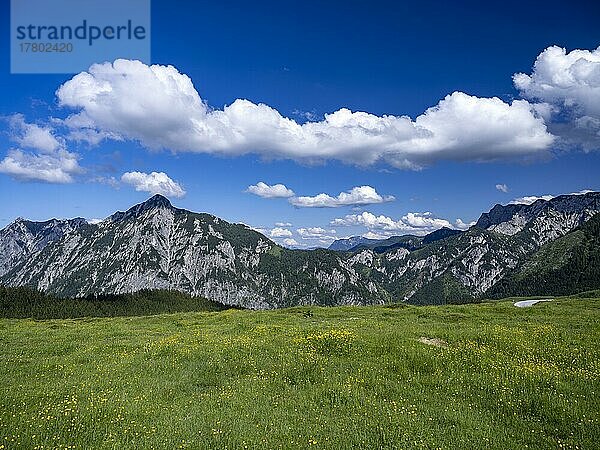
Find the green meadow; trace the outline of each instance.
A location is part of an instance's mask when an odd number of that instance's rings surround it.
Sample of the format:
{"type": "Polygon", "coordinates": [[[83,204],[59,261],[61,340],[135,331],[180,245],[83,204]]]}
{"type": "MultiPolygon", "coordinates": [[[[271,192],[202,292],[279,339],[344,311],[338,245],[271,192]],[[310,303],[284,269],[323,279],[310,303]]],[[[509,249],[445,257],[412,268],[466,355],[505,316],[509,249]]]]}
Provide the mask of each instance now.
{"type": "Polygon", "coordinates": [[[0,318],[0,448],[52,449],[93,448],[125,449],[178,448],[329,448],[333,449],[384,448],[478,449],[565,448],[593,449],[600,446],[600,300],[589,294],[516,309],[510,300],[458,306],[305,307],[261,312],[237,310],[177,313],[141,316],[43,320],[0,318]]]}

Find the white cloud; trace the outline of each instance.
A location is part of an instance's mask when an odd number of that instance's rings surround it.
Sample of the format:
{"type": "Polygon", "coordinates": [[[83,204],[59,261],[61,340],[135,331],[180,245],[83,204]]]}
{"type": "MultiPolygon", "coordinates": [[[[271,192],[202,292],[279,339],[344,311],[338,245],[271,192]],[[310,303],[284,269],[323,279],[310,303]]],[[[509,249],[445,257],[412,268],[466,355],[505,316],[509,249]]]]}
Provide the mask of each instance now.
{"type": "Polygon", "coordinates": [[[36,124],[27,123],[22,114],[14,114],[8,119],[13,132],[12,139],[18,143],[21,147],[33,149],[46,153],[51,153],[63,148],[63,143],[58,140],[54,135],[51,128],[47,126],[40,126],[36,124]]]}
{"type": "Polygon", "coordinates": [[[373,231],[369,231],[363,234],[362,233],[362,237],[369,239],[381,240],[385,239],[394,235],[394,233],[393,232],[385,231],[375,232],[373,231]]]}
{"type": "Polygon", "coordinates": [[[517,73],[513,77],[514,84],[524,97],[557,105],[572,111],[578,116],[600,117],[600,47],[594,50],[574,50],[568,53],[564,47],[552,46],[545,49],[537,58],[533,67],[532,74],[517,73]]]}
{"type": "Polygon", "coordinates": [[[276,222],[274,225],[277,227],[288,227],[292,226],[292,223],[288,222],[276,222]]]}
{"type": "MultiPolygon", "coordinates": [[[[331,221],[331,225],[336,226],[363,226],[373,233],[369,236],[388,236],[396,234],[412,234],[423,235],[440,228],[444,227],[463,230],[469,228],[472,224],[467,224],[460,219],[458,219],[453,223],[445,219],[437,218],[431,212],[417,213],[411,212],[396,220],[384,215],[377,216],[369,212],[362,212],[364,213],[347,215],[343,218],[337,218],[331,221]]],[[[374,237],[373,238],[378,239],[381,237],[374,237]]]]}
{"type": "Polygon", "coordinates": [[[293,191],[282,184],[269,185],[261,181],[256,184],[257,185],[252,185],[247,188],[247,192],[257,195],[264,198],[286,198],[291,197],[295,195],[293,191]]]}
{"type": "Polygon", "coordinates": [[[0,172],[22,181],[40,181],[50,183],[70,183],[74,181],[73,175],[82,173],[83,169],[78,165],[78,155],[62,149],[47,153],[31,153],[25,152],[19,149],[14,149],[9,151],[7,156],[0,163],[0,172]]]}
{"type": "Polygon", "coordinates": [[[335,197],[329,195],[324,193],[319,194],[313,197],[307,196],[294,197],[289,200],[292,205],[299,207],[306,207],[329,208],[345,206],[366,205],[392,201],[396,198],[390,195],[382,196],[376,192],[374,188],[370,186],[353,187],[349,192],[342,192],[335,197]]]}
{"type": "Polygon", "coordinates": [[[10,137],[22,147],[31,149],[31,151],[25,151],[20,148],[9,150],[6,156],[0,162],[0,172],[22,181],[38,181],[50,183],[70,183],[74,181],[74,176],[85,172],[79,165],[79,155],[65,150],[64,141],[55,137],[50,127],[27,123],[22,114],[16,114],[8,118],[11,129],[10,137]]]}
{"type": "Polygon", "coordinates": [[[496,189],[502,192],[507,193],[509,190],[508,186],[505,184],[496,184],[496,189]]]}
{"type": "Polygon", "coordinates": [[[476,224],[475,220],[469,223],[465,223],[462,219],[458,218],[457,218],[454,223],[454,228],[461,230],[466,230],[470,228],[472,226],[476,224]]]}
{"type": "Polygon", "coordinates": [[[426,134],[410,141],[412,158],[419,162],[420,158],[426,163],[431,160],[442,159],[488,161],[492,160],[542,154],[554,142],[554,137],[548,133],[544,122],[530,103],[524,100],[516,100],[509,104],[496,97],[490,98],[480,98],[459,92],[455,92],[443,99],[437,106],[430,108],[415,120],[416,126],[426,134]]]}
{"type": "Polygon", "coordinates": [[[378,116],[364,112],[354,112],[344,108],[325,115],[323,120],[300,124],[267,105],[239,99],[221,109],[211,109],[201,98],[189,78],[171,66],[147,65],[140,62],[119,59],[112,63],[95,64],[62,85],[57,91],[59,104],[77,110],[64,123],[75,131],[93,132],[93,137],[106,136],[136,140],[149,149],[165,148],[173,151],[213,153],[232,155],[255,153],[265,158],[283,158],[310,163],[333,159],[353,164],[368,165],[383,161],[400,168],[417,169],[440,160],[466,160],[485,161],[545,154],[554,139],[535,107],[523,99],[507,103],[497,98],[482,98],[455,91],[412,121],[411,117],[387,115],[378,116]]]}
{"type": "Polygon", "coordinates": [[[396,221],[389,217],[382,215],[377,216],[369,212],[364,211],[360,214],[353,214],[347,215],[343,218],[337,218],[331,221],[331,225],[338,226],[350,226],[361,225],[371,229],[403,231],[410,229],[406,224],[401,221],[396,221]]]}
{"type": "Polygon", "coordinates": [[[270,237],[278,238],[285,237],[291,237],[293,233],[289,230],[284,228],[278,227],[272,229],[269,233],[270,237]]]}
{"type": "Polygon", "coordinates": [[[327,230],[323,228],[319,227],[308,227],[306,228],[301,228],[297,229],[297,232],[300,237],[305,240],[317,240],[323,243],[331,241],[336,239],[336,237],[331,235],[337,234],[335,230],[327,230]]]}
{"type": "MultiPolygon", "coordinates": [[[[547,194],[548,195],[536,196],[526,196],[517,198],[508,203],[511,204],[524,204],[529,205],[533,203],[538,200],[542,200],[547,201],[557,197],[553,195],[547,194]]],[[[567,194],[558,194],[561,195],[584,195],[591,192],[595,192],[593,190],[585,189],[580,191],[567,194]]]]}
{"type": "Polygon", "coordinates": [[[121,181],[134,187],[136,191],[142,191],[154,194],[161,194],[170,197],[183,197],[186,193],[182,186],[173,180],[164,172],[153,172],[149,174],[142,172],[126,172],[121,176],[121,181]]]}
{"type": "Polygon", "coordinates": [[[524,98],[542,102],[535,108],[548,121],[556,118],[556,123],[549,123],[551,131],[562,138],[561,146],[579,145],[585,150],[595,150],[600,148],[600,47],[592,51],[576,49],[568,53],[564,47],[552,46],[546,49],[536,58],[531,75],[518,73],[513,76],[514,84],[524,98]]]}
{"type": "Polygon", "coordinates": [[[432,213],[428,212],[420,213],[414,213],[410,212],[402,217],[402,221],[410,226],[414,228],[421,229],[421,228],[428,229],[436,229],[444,227],[451,228],[455,228],[455,226],[447,220],[434,217],[432,213]]]}
{"type": "Polygon", "coordinates": [[[301,246],[295,239],[291,238],[286,238],[285,240],[284,238],[282,242],[285,246],[290,247],[297,247],[301,246]]]}
{"type": "Polygon", "coordinates": [[[119,180],[118,180],[113,176],[96,176],[89,179],[89,181],[93,183],[97,183],[107,185],[114,188],[119,188],[120,186],[119,180]]]}

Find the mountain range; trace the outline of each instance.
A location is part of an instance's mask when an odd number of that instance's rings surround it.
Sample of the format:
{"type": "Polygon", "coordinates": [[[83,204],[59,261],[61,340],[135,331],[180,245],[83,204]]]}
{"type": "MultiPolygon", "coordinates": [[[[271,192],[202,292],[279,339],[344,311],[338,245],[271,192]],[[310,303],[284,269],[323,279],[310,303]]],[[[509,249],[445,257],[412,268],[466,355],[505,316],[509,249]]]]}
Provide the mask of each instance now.
{"type": "Polygon", "coordinates": [[[433,304],[476,301],[482,298],[521,294],[542,295],[573,292],[600,287],[598,268],[600,234],[600,192],[589,192],[581,195],[565,195],[528,204],[497,205],[481,216],[475,225],[465,232],[442,228],[426,236],[396,236],[381,242],[356,238],[334,244],[331,249],[295,250],[281,247],[260,233],[242,224],[232,224],[210,214],[192,212],[174,207],[167,198],[158,194],[124,212],[117,212],[99,223],[92,224],[81,218],[35,222],[19,218],[0,231],[0,283],[9,286],[28,286],[63,297],[78,297],[98,294],[131,292],[143,289],[173,289],[200,296],[226,304],[256,309],[274,308],[297,305],[362,305],[402,301],[418,304],[433,304]]]}

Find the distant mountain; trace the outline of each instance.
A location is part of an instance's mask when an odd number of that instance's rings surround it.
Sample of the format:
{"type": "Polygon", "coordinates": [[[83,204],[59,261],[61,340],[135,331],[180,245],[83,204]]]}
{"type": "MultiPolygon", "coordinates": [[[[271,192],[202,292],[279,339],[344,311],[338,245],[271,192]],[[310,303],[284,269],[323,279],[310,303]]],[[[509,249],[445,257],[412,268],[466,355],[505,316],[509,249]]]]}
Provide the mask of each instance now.
{"type": "Polygon", "coordinates": [[[366,249],[371,249],[376,253],[380,254],[398,248],[402,248],[413,251],[423,247],[425,245],[460,233],[463,231],[451,229],[446,227],[443,227],[424,236],[407,235],[397,236],[393,236],[386,239],[377,241],[370,243],[362,243],[349,250],[354,252],[366,249]]]}
{"type": "Polygon", "coordinates": [[[583,195],[570,195],[557,197],[549,201],[539,200],[531,205],[497,205],[488,213],[483,214],[475,226],[465,232],[433,242],[411,252],[402,249],[384,253],[378,260],[378,271],[374,277],[394,298],[401,298],[414,303],[425,304],[454,302],[485,297],[495,285],[519,267],[545,244],[567,234],[600,212],[600,193],[593,192],[583,195]]]}
{"type": "MultiPolygon", "coordinates": [[[[118,212],[98,224],[89,224],[83,219],[30,222],[19,218],[0,232],[0,283],[12,286],[27,286],[63,297],[132,292],[142,289],[173,289],[204,297],[224,304],[255,308],[272,308],[296,305],[372,304],[393,301],[428,304],[474,301],[487,296],[510,295],[514,293],[545,294],[549,292],[567,293],[600,287],[597,271],[600,193],[593,192],[583,195],[560,196],[548,201],[540,200],[530,205],[498,205],[482,215],[475,226],[464,232],[442,228],[424,237],[401,236],[375,242],[361,242],[348,252],[319,249],[310,251],[285,249],[247,226],[227,222],[209,214],[192,212],[173,207],[167,199],[158,195],[124,212],[118,212]]],[[[349,240],[339,248],[356,243],[349,240]]]]}
{"type": "Polygon", "coordinates": [[[462,232],[461,230],[449,229],[451,228],[443,227],[430,233],[423,237],[422,244],[427,244],[453,236],[462,232]]]}
{"type": "Polygon", "coordinates": [[[349,238],[335,240],[328,248],[329,250],[340,251],[347,251],[359,245],[363,244],[367,244],[379,242],[379,240],[365,238],[361,236],[354,236],[349,238]]]}
{"type": "Polygon", "coordinates": [[[420,247],[422,242],[422,237],[411,235],[403,235],[401,236],[393,236],[386,239],[360,244],[350,249],[350,251],[355,252],[367,249],[373,250],[377,253],[383,253],[386,251],[396,248],[405,248],[411,251],[420,247]]]}

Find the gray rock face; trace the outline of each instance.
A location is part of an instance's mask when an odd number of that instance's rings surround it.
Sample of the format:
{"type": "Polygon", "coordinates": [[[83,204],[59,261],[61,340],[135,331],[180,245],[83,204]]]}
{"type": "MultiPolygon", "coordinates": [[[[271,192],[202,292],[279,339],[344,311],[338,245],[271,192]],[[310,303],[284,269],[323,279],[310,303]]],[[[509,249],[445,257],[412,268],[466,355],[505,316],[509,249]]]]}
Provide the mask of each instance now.
{"type": "Polygon", "coordinates": [[[524,259],[545,244],[566,234],[600,212],[600,193],[592,192],[584,195],[567,195],[557,197],[549,201],[539,200],[531,205],[497,205],[488,213],[483,214],[475,226],[468,231],[424,246],[400,259],[391,251],[384,253],[376,262],[374,267],[381,275],[376,278],[394,297],[409,300],[416,294],[439,279],[443,279],[448,289],[454,289],[474,298],[481,297],[513,269],[523,263],[524,259]]]}
{"type": "Polygon", "coordinates": [[[0,277],[6,273],[20,261],[42,250],[48,244],[59,239],[63,236],[87,224],[86,219],[79,218],[68,220],[63,220],[53,219],[43,222],[34,222],[19,218],[12,223],[0,231],[0,277]]]}
{"type": "Polygon", "coordinates": [[[495,205],[490,212],[482,214],[476,224],[477,227],[488,229],[507,235],[514,235],[528,227],[537,234],[541,241],[548,241],[565,234],[576,226],[580,225],[585,222],[600,210],[600,192],[591,192],[583,195],[562,195],[549,200],[538,200],[529,205],[523,204],[495,205]]]}
{"type": "Polygon", "coordinates": [[[383,253],[367,248],[350,254],[321,249],[310,251],[284,249],[261,234],[243,225],[229,223],[211,215],[194,213],[173,207],[165,197],[156,196],[123,212],[118,212],[98,224],[88,224],[82,219],[29,222],[19,218],[0,232],[0,283],[11,285],[27,285],[62,296],[83,296],[96,293],[120,293],[152,288],[176,289],[228,304],[258,309],[310,304],[331,305],[377,304],[393,300],[401,300],[419,303],[444,299],[481,297],[541,246],[569,232],[600,211],[600,193],[590,193],[585,195],[561,196],[549,201],[538,201],[531,205],[498,205],[482,216],[470,230],[412,248],[391,248],[383,253]]]}
{"type": "MultiPolygon", "coordinates": [[[[27,239],[28,253],[14,251],[1,280],[8,285],[27,285],[62,296],[83,296],[95,293],[122,293],[147,288],[176,289],[228,304],[258,309],[297,304],[357,304],[382,302],[384,294],[365,277],[357,275],[351,268],[338,262],[336,252],[327,252],[324,261],[316,257],[318,252],[293,251],[281,248],[262,235],[244,226],[231,224],[208,214],[198,214],[175,208],[164,197],[156,196],[124,212],[118,212],[96,225],[84,223],[79,227],[64,228],[62,233],[56,233],[42,245],[35,246],[33,240],[27,239]]],[[[19,228],[16,222],[3,231],[12,236],[11,229],[19,228]]],[[[13,240],[7,239],[2,245],[14,247],[13,240]]]]}

